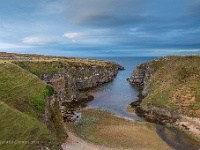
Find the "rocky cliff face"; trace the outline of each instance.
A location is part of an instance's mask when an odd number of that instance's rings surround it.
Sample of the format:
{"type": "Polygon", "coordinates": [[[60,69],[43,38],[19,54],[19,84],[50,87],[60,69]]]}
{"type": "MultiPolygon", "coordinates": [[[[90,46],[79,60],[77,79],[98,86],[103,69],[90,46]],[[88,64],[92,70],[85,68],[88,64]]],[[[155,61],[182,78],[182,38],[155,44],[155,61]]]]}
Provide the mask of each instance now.
{"type": "Polygon", "coordinates": [[[149,85],[148,81],[153,74],[155,70],[156,69],[151,67],[153,63],[153,60],[152,62],[144,64],[141,64],[134,70],[129,79],[129,82],[133,85],[139,88],[140,95],[138,96],[145,97],[148,95],[149,89],[149,85]]]}
{"type": "Polygon", "coordinates": [[[57,97],[58,97],[57,101],[59,102],[59,106],[65,121],[71,121],[72,116],[74,115],[74,111],[78,108],[86,104],[84,103],[90,100],[94,98],[83,91],[97,86],[104,83],[111,81],[116,75],[117,74],[119,69],[122,69],[122,67],[116,64],[113,64],[112,67],[89,66],[85,67],[64,67],[60,72],[56,73],[51,73],[47,74],[39,75],[39,79],[40,78],[53,86],[53,87],[57,93],[57,97]]]}
{"type": "Polygon", "coordinates": [[[153,122],[166,123],[171,123],[175,122],[178,118],[178,116],[177,112],[163,107],[158,107],[150,103],[143,101],[143,99],[149,95],[150,91],[150,86],[151,78],[154,73],[156,70],[155,64],[157,61],[158,60],[154,60],[144,64],[141,64],[134,70],[129,79],[130,84],[137,87],[139,90],[138,100],[132,103],[131,104],[131,105],[135,110],[138,115],[144,117],[148,120],[153,122]]]}

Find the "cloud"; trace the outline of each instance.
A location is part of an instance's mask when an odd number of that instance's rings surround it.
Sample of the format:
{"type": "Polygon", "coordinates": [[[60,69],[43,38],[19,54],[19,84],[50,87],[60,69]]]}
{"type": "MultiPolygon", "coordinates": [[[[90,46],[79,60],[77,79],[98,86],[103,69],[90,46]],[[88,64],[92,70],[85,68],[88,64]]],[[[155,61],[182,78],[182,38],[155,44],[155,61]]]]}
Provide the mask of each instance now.
{"type": "Polygon", "coordinates": [[[62,36],[65,37],[66,37],[70,39],[79,38],[81,38],[85,36],[83,33],[66,33],[62,36]]]}
{"type": "Polygon", "coordinates": [[[30,46],[17,44],[9,43],[0,43],[0,49],[15,49],[28,48],[32,48],[35,46],[30,46]]]}
{"type": "Polygon", "coordinates": [[[37,0],[39,4],[37,8],[36,6],[37,10],[36,8],[32,13],[34,15],[38,16],[53,15],[60,15],[65,11],[66,7],[66,6],[64,1],[66,0],[55,0],[57,1],[48,0],[48,4],[46,1],[37,0]]]}
{"type": "MultiPolygon", "coordinates": [[[[89,45],[88,41],[96,41],[98,45],[99,42],[107,44],[124,46],[129,45],[136,45],[146,47],[165,48],[168,47],[170,48],[174,46],[176,47],[180,46],[182,48],[185,46],[190,46],[195,47],[195,42],[192,46],[191,42],[196,40],[194,39],[199,39],[200,35],[198,29],[200,25],[200,21],[196,15],[198,10],[196,4],[194,8],[195,0],[189,2],[186,0],[178,0],[174,4],[173,0],[165,1],[160,1],[154,0],[150,1],[142,0],[123,0],[125,1],[117,0],[86,0],[84,1],[79,0],[75,1],[70,1],[67,8],[64,12],[64,16],[67,18],[67,22],[80,31],[87,32],[87,37],[85,34],[83,39],[87,38],[88,40],[82,41],[89,45]],[[99,33],[93,33],[93,30],[102,30],[107,28],[107,31],[99,33]],[[137,29],[135,31],[130,29],[137,29]]],[[[83,36],[77,34],[67,34],[66,37],[71,38],[79,38],[83,36]]]]}
{"type": "Polygon", "coordinates": [[[151,51],[156,52],[171,52],[175,53],[188,52],[200,52],[200,49],[161,49],[159,50],[155,49],[151,51]]]}
{"type": "MultiPolygon", "coordinates": [[[[136,48],[138,50],[138,54],[141,49],[156,49],[160,53],[167,53],[168,50],[171,53],[170,49],[200,49],[200,40],[200,0],[175,0],[168,0],[164,1],[154,0],[87,0],[35,0],[34,3],[26,0],[20,0],[16,1],[8,0],[1,2],[0,9],[1,11],[0,16],[1,20],[0,27],[1,28],[0,35],[1,42],[5,44],[1,46],[13,48],[19,47],[25,47],[29,45],[33,45],[44,49],[44,47],[48,49],[52,48],[59,49],[72,48],[80,50],[80,54],[83,49],[88,50],[89,48],[91,52],[100,54],[103,50],[108,51],[108,49],[121,49],[120,53],[134,53],[136,48]],[[166,51],[161,51],[158,49],[165,49],[166,51]]],[[[199,51],[187,51],[193,53],[199,53],[199,51]]],[[[185,51],[180,51],[177,53],[188,53],[185,51]]]]}
{"type": "Polygon", "coordinates": [[[68,22],[74,25],[87,26],[102,27],[106,27],[110,26],[114,27],[116,26],[125,25],[126,23],[133,22],[139,19],[138,14],[142,15],[141,10],[145,10],[146,6],[145,0],[123,0],[125,1],[117,0],[83,0],[85,1],[79,0],[75,0],[77,1],[70,1],[67,2],[68,6],[64,13],[63,14],[67,19],[68,22]]]}
{"type": "Polygon", "coordinates": [[[51,44],[58,42],[58,40],[50,37],[27,37],[23,38],[22,42],[28,44],[39,44],[37,45],[51,44]]]}

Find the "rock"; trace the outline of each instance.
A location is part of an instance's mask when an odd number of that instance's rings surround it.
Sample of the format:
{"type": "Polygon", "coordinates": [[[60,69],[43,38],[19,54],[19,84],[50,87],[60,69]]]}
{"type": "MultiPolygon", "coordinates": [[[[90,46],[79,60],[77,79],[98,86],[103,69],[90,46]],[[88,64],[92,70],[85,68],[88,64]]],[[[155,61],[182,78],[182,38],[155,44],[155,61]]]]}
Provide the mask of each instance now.
{"type": "Polygon", "coordinates": [[[150,80],[151,77],[155,71],[155,69],[151,67],[151,64],[154,62],[151,62],[143,64],[140,65],[134,70],[129,79],[129,83],[138,88],[139,91],[138,100],[130,104],[135,110],[138,116],[144,117],[149,121],[153,122],[157,122],[163,124],[175,122],[179,117],[177,113],[178,112],[174,112],[171,110],[164,108],[157,107],[153,105],[142,101],[149,93],[149,85],[150,87],[148,80],[150,80]]]}
{"type": "Polygon", "coordinates": [[[57,92],[56,96],[57,95],[60,107],[63,117],[65,121],[69,121],[70,120],[69,116],[66,116],[65,113],[68,114],[72,114],[75,110],[85,106],[87,102],[92,100],[94,97],[90,95],[84,94],[83,94],[79,91],[85,91],[92,88],[102,84],[108,82],[112,81],[115,76],[117,75],[119,69],[120,70],[124,70],[124,67],[123,67],[118,64],[112,63],[112,67],[96,66],[89,65],[80,67],[76,67],[72,66],[62,68],[60,72],[56,73],[51,73],[47,74],[39,75],[39,78],[43,80],[52,85],[56,92],[57,92]]]}

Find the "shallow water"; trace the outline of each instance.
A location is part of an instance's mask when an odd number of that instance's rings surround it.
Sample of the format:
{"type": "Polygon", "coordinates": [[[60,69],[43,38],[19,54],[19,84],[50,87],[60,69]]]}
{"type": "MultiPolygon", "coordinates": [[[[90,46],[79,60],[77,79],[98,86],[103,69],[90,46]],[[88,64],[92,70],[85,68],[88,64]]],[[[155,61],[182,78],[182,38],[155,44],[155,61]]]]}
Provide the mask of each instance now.
{"type": "Polygon", "coordinates": [[[191,138],[188,138],[186,134],[175,129],[171,129],[161,125],[156,125],[157,133],[162,139],[164,141],[173,148],[177,150],[200,150],[200,144],[195,141],[190,139],[191,138]]]}

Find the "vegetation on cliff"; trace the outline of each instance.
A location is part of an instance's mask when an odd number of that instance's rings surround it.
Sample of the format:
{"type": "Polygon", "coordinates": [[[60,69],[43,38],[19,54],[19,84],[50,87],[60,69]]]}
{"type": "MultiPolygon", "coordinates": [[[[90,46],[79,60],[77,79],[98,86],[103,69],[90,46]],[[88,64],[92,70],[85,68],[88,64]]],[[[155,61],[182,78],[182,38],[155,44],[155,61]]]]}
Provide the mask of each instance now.
{"type": "Polygon", "coordinates": [[[172,109],[177,110],[182,113],[188,116],[195,117],[200,117],[200,80],[200,56],[189,56],[177,57],[167,57],[163,59],[158,59],[150,66],[155,68],[155,71],[148,83],[150,85],[149,92],[148,96],[143,101],[147,102],[154,104],[158,106],[163,106],[172,109]]]}

